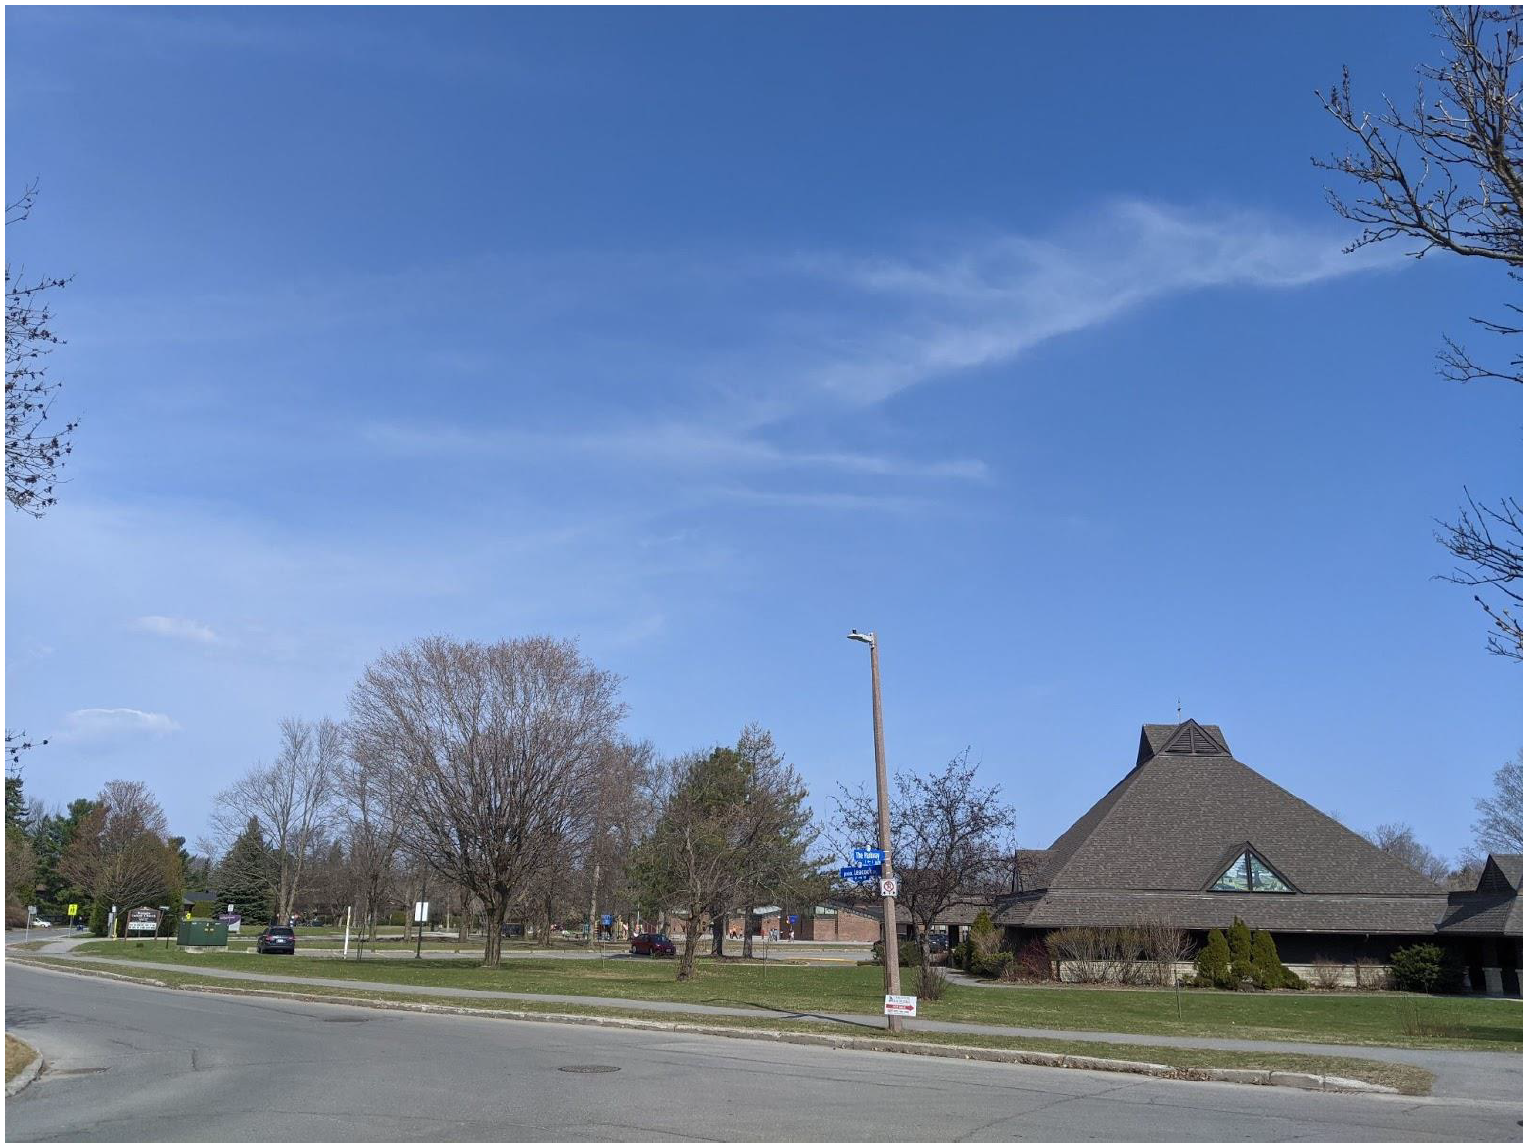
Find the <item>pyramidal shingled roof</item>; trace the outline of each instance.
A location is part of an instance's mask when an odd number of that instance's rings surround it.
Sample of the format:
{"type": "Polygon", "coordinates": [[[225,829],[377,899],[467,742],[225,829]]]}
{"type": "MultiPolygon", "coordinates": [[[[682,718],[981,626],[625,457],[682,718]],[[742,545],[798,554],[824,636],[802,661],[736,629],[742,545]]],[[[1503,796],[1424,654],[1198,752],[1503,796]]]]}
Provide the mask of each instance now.
{"type": "Polygon", "coordinates": [[[1189,719],[1173,725],[1143,725],[1138,763],[1052,845],[1043,869],[1042,887],[1049,890],[1098,892],[1143,891],[1199,892],[1207,890],[1233,857],[1250,847],[1302,894],[1437,895],[1439,888],[1344,826],[1232,757],[1221,729],[1189,719]]]}

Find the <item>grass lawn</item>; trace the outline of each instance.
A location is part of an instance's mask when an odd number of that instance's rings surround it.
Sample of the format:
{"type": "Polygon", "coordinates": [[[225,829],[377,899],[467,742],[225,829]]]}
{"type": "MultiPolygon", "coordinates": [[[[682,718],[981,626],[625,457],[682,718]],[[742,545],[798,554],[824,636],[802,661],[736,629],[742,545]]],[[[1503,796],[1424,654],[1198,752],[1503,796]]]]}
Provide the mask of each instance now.
{"type": "MultiPolygon", "coordinates": [[[[1519,1002],[1394,994],[1224,993],[1213,991],[1111,990],[1077,987],[978,987],[949,985],[942,1001],[922,1003],[921,1014],[929,1019],[1042,1028],[1362,1045],[1520,1051],[1523,1013],[1519,1002]]],[[[675,982],[675,961],[616,958],[603,960],[511,959],[490,970],[473,961],[309,961],[298,958],[260,957],[237,950],[190,955],[171,947],[102,942],[82,944],[78,952],[108,954],[127,961],[160,963],[180,968],[224,967],[270,974],[447,987],[464,991],[486,990],[685,1002],[791,1012],[882,1013],[882,972],[875,966],[826,966],[700,961],[695,981],[675,982]]]]}
{"type": "MultiPolygon", "coordinates": [[[[1143,1060],[1184,1070],[1222,1068],[1295,1071],[1332,1075],[1396,1087],[1405,1094],[1422,1095],[1430,1092],[1433,1074],[1417,1066],[1366,1059],[1265,1051],[1223,1051],[1054,1039],[911,1031],[899,1036],[906,1041],[1009,1050],[1024,1050],[1128,1060],[1143,1060]]],[[[446,999],[425,995],[387,994],[386,1000],[469,1005],[473,1009],[632,1018],[665,1021],[684,1021],[684,1016],[607,1006],[481,998],[446,999]]],[[[878,1017],[866,1017],[864,1025],[840,1022],[697,1015],[692,1019],[706,1026],[830,1034],[838,1037],[891,1038],[878,1024],[878,1017]]],[[[141,962],[122,969],[145,980],[169,986],[199,985],[238,988],[235,983],[141,962]]],[[[362,992],[364,983],[342,988],[252,983],[246,988],[263,992],[314,995],[339,999],[362,992]]],[[[67,959],[39,959],[66,964],[67,959]]]]}
{"type": "Polygon", "coordinates": [[[5,1040],[5,1078],[8,1083],[19,1074],[37,1055],[33,1047],[6,1033],[5,1040]]]}

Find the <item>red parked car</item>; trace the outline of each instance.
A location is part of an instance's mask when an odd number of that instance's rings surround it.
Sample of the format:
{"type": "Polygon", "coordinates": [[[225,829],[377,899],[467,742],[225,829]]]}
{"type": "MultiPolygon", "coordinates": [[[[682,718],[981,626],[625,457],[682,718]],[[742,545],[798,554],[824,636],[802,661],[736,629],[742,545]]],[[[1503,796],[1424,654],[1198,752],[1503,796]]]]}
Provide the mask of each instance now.
{"type": "Polygon", "coordinates": [[[642,954],[654,957],[667,956],[675,956],[676,952],[675,946],[666,935],[650,933],[635,935],[631,941],[630,953],[633,955],[642,954]]]}

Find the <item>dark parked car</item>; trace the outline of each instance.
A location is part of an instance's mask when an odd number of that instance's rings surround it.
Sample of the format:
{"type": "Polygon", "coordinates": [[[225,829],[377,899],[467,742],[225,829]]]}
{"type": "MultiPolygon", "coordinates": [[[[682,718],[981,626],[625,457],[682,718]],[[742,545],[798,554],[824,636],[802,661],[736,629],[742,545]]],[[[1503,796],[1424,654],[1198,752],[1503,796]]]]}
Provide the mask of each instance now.
{"type": "Polygon", "coordinates": [[[634,936],[631,941],[630,954],[643,954],[654,957],[665,956],[675,956],[676,952],[675,946],[667,936],[660,934],[647,933],[634,936]]]}
{"type": "Polygon", "coordinates": [[[269,926],[257,938],[257,953],[278,953],[295,954],[295,937],[293,928],[284,926],[269,926]]]}

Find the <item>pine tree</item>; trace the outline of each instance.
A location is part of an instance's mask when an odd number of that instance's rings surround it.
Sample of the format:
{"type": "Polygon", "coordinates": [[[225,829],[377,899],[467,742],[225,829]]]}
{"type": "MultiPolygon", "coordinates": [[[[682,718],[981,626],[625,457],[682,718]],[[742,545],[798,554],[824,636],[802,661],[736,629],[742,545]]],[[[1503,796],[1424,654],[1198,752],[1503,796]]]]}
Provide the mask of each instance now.
{"type": "Polygon", "coordinates": [[[215,892],[221,901],[234,904],[237,911],[249,922],[262,924],[270,921],[273,915],[277,872],[276,863],[256,818],[251,817],[244,831],[239,835],[218,867],[214,881],[215,892]]]}

